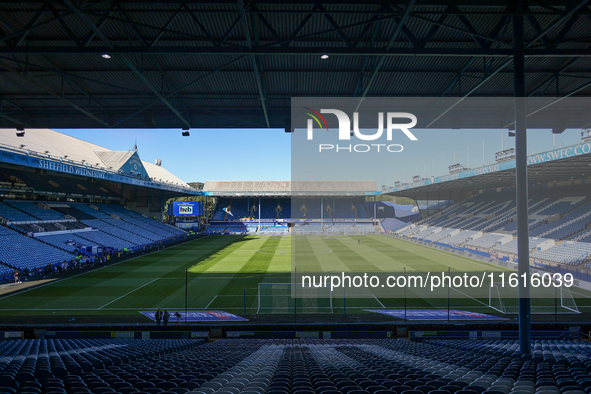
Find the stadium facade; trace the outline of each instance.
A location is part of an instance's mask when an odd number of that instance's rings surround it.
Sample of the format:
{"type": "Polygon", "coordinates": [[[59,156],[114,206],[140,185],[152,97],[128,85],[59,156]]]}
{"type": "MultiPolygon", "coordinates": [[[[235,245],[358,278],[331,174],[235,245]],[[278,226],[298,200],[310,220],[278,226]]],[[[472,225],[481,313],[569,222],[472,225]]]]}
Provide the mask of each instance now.
{"type": "Polygon", "coordinates": [[[286,235],[295,232],[321,233],[325,232],[359,234],[379,232],[379,225],[368,211],[365,202],[366,196],[377,194],[377,186],[375,181],[214,181],[205,183],[203,191],[207,195],[216,196],[216,206],[207,231],[210,234],[245,234],[286,235]]]}
{"type": "Polygon", "coordinates": [[[53,272],[80,266],[82,262],[98,262],[138,250],[185,238],[188,232],[162,223],[165,202],[172,197],[202,194],[159,165],[141,160],[137,148],[127,151],[114,151],[52,130],[42,129],[28,129],[22,132],[11,129],[0,129],[0,136],[0,237],[0,275],[10,281],[16,271],[23,277],[47,276],[53,272]]]}

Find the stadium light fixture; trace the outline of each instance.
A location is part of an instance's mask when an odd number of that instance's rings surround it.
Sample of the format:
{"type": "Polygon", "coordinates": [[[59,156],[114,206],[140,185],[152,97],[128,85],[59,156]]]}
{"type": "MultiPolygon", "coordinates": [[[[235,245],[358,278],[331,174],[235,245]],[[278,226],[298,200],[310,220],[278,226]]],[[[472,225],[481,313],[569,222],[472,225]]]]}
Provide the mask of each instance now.
{"type": "Polygon", "coordinates": [[[328,59],[329,57],[330,56],[326,54],[322,54],[324,55],[321,55],[321,59],[324,60],[328,59]]]}
{"type": "Polygon", "coordinates": [[[190,136],[189,129],[188,127],[181,129],[183,130],[182,132],[182,136],[186,137],[190,136]]]}
{"type": "Polygon", "coordinates": [[[16,130],[17,130],[16,135],[18,137],[24,137],[25,135],[25,131],[24,127],[17,127],[16,130]]]}
{"type": "Polygon", "coordinates": [[[100,56],[104,59],[111,59],[111,55],[107,54],[109,53],[105,53],[100,56]]]}

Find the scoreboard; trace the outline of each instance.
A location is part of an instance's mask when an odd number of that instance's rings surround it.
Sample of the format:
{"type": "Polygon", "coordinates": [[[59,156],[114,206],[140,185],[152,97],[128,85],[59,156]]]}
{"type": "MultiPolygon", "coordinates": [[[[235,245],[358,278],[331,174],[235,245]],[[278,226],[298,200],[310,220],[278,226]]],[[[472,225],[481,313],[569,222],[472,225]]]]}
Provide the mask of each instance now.
{"type": "Polygon", "coordinates": [[[203,202],[197,201],[193,202],[181,201],[173,201],[168,207],[168,216],[196,216],[203,215],[203,202]]]}

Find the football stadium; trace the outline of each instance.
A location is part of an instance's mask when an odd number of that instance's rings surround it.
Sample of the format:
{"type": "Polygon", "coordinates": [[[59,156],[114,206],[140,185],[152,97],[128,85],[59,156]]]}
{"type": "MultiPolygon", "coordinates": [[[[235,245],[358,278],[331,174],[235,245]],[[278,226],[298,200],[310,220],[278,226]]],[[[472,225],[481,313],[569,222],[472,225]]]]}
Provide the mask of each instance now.
{"type": "Polygon", "coordinates": [[[591,1],[477,0],[273,1],[23,0],[0,2],[0,160],[0,394],[591,394],[591,47],[591,1]]]}

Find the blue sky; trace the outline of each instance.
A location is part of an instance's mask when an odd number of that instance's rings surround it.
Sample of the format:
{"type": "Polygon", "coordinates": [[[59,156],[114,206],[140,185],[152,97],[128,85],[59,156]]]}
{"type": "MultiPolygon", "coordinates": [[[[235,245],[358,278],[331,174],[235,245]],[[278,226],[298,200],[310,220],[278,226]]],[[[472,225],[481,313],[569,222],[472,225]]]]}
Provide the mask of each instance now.
{"type": "MultiPolygon", "coordinates": [[[[162,159],[162,166],[186,182],[216,180],[292,180],[291,135],[282,129],[214,129],[191,129],[189,137],[182,137],[179,129],[127,129],[83,130],[70,129],[57,131],[115,150],[132,150],[136,140],[140,157],[144,160],[154,163],[155,159],[162,159]]],[[[449,165],[456,163],[477,167],[483,164],[483,140],[485,145],[484,160],[487,164],[494,162],[494,153],[501,150],[501,137],[504,150],[514,146],[514,138],[507,137],[507,130],[413,130],[419,141],[403,140],[404,152],[383,157],[382,161],[359,156],[357,163],[348,154],[334,156],[329,165],[344,169],[357,167],[362,178],[375,180],[380,185],[392,185],[395,180],[408,181],[410,176],[418,175],[432,176],[442,175],[449,165]]],[[[531,130],[528,134],[528,149],[531,154],[575,144],[580,141],[580,130],[568,130],[554,138],[549,130],[531,130]]],[[[293,158],[294,172],[314,166],[314,161],[296,151],[293,158]]],[[[323,169],[308,168],[308,171],[318,171],[323,169]]]]}
{"type": "Polygon", "coordinates": [[[105,129],[83,130],[70,129],[57,131],[114,150],[128,150],[133,149],[136,139],[141,160],[154,163],[156,159],[162,159],[162,167],[186,182],[213,180],[290,180],[290,136],[281,129],[260,129],[256,130],[242,129],[217,129],[213,130],[201,129],[190,129],[190,137],[182,137],[180,129],[105,129]]]}

